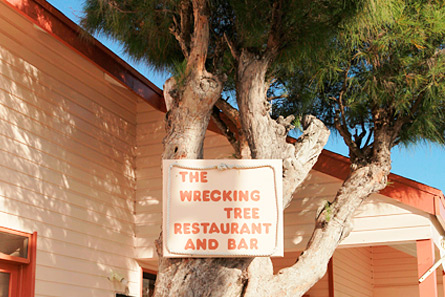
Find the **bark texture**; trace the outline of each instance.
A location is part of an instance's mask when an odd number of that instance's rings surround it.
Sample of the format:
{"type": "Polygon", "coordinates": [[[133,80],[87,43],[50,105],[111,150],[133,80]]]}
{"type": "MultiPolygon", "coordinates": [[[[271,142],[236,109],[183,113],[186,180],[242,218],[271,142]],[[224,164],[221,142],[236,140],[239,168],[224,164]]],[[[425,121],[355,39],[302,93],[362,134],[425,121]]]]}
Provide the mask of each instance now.
{"type": "Polygon", "coordinates": [[[373,163],[354,170],[345,181],[336,196],[334,202],[328,203],[318,215],[314,232],[310,240],[306,249],[293,266],[283,269],[276,275],[262,281],[262,285],[258,286],[249,286],[246,292],[245,296],[282,296],[297,297],[302,296],[326,273],[327,265],[335,250],[339,243],[348,235],[351,230],[351,226],[349,222],[353,215],[364,199],[373,193],[385,187],[390,168],[383,168],[378,163],[373,163]]]}
{"type": "Polygon", "coordinates": [[[381,128],[376,134],[373,150],[365,160],[361,159],[358,163],[352,164],[350,174],[337,193],[333,203],[329,202],[318,212],[314,231],[305,251],[300,256],[297,262],[293,266],[283,269],[276,275],[269,277],[262,277],[261,284],[255,283],[247,287],[245,296],[282,296],[297,297],[302,296],[326,273],[327,265],[339,243],[348,236],[352,228],[350,220],[359,206],[369,195],[385,188],[387,184],[387,178],[390,172],[391,166],[390,148],[392,147],[394,131],[390,131],[381,128]]]}
{"type": "MultiPolygon", "coordinates": [[[[205,67],[209,38],[209,30],[207,4],[206,0],[194,0],[193,5],[193,31],[189,53],[186,45],[182,46],[187,60],[186,70],[181,79],[182,83],[177,82],[175,78],[171,78],[164,84],[164,94],[168,111],[166,115],[166,135],[164,139],[164,159],[197,159],[202,158],[202,150],[205,134],[214,104],[220,97],[223,85],[220,78],[206,71],[205,67]]],[[[217,291],[219,296],[238,296],[241,289],[239,271],[232,269],[232,266],[243,266],[237,262],[249,262],[247,258],[236,262],[228,263],[221,259],[193,259],[185,258],[177,259],[163,258],[162,253],[162,234],[156,243],[159,256],[159,271],[156,283],[155,296],[211,296],[217,291]],[[230,275],[236,276],[231,279],[230,275]],[[231,281],[235,282],[232,286],[231,281]]],[[[177,33],[177,38],[180,43],[186,43],[182,35],[177,33]]]]}
{"type": "MultiPolygon", "coordinates": [[[[241,122],[243,128],[240,134],[246,136],[252,155],[256,158],[284,159],[285,168],[285,180],[291,180],[286,185],[286,204],[289,200],[294,190],[306,177],[316,160],[328,138],[329,132],[319,120],[312,116],[305,119],[305,132],[295,145],[291,144],[286,141],[287,134],[291,126],[290,122],[293,118],[275,120],[271,119],[269,113],[270,108],[266,96],[267,87],[265,81],[265,76],[268,65],[262,61],[254,60],[247,63],[237,87],[241,90],[239,94],[245,103],[240,109],[240,113],[230,117],[241,122]]],[[[260,287],[264,279],[270,279],[273,274],[273,270],[270,258],[208,258],[167,259],[160,256],[160,270],[156,287],[156,296],[245,296],[248,287],[260,287]]],[[[188,100],[186,96],[195,94],[191,101],[196,98],[196,85],[190,84],[182,94],[181,101],[177,98],[175,81],[171,79],[165,84],[166,99],[171,107],[167,116],[167,135],[165,139],[164,158],[200,158],[202,154],[202,146],[204,135],[213,101],[208,99],[209,92],[198,91],[203,94],[199,102],[209,102],[209,104],[187,104],[188,100]]],[[[160,239],[158,243],[158,253],[162,253],[162,245],[160,239]]],[[[206,76],[203,81],[208,82],[210,78],[206,76]]]]}
{"type": "Polygon", "coordinates": [[[306,116],[302,122],[304,131],[295,144],[291,144],[287,140],[288,132],[293,128],[292,123],[295,117],[291,116],[286,118],[280,117],[276,120],[270,117],[271,106],[267,98],[267,91],[269,86],[266,80],[266,73],[272,58],[267,55],[259,56],[244,50],[239,55],[236,87],[238,103],[243,131],[246,136],[251,151],[252,159],[283,159],[283,204],[286,208],[292,199],[292,195],[297,187],[302,183],[309,173],[326,143],[330,133],[323,123],[314,116],[306,116]]]}

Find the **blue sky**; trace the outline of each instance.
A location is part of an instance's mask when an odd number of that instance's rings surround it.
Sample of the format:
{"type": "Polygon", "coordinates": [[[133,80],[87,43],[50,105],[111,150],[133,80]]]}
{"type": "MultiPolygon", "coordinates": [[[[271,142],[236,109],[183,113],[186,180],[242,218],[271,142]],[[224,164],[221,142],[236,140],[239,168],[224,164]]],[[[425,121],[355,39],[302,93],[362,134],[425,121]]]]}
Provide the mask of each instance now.
{"type": "MultiPolygon", "coordinates": [[[[445,192],[445,147],[433,144],[421,144],[405,148],[394,148],[392,154],[392,172],[439,189],[445,192]]],[[[104,45],[108,47],[160,88],[168,77],[165,74],[155,73],[143,64],[139,64],[133,61],[127,56],[123,54],[119,44],[102,36],[96,36],[104,45]]],[[[50,3],[75,22],[77,23],[82,13],[82,5],[83,1],[73,0],[47,0],[50,3]]],[[[325,148],[340,154],[347,156],[348,151],[341,138],[332,134],[329,141],[325,148]]]]}

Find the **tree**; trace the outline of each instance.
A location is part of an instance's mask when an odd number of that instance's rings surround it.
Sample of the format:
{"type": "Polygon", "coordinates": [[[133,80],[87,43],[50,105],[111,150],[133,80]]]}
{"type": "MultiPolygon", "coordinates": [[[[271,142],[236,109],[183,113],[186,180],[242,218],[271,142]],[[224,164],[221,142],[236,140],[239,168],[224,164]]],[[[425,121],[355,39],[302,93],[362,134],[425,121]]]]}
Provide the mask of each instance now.
{"type": "MultiPolygon", "coordinates": [[[[385,186],[390,167],[390,150],[414,124],[423,107],[429,95],[422,95],[421,100],[407,100],[394,104],[380,96],[385,93],[378,88],[391,86],[391,79],[385,77],[393,57],[382,53],[381,45],[370,46],[382,30],[389,37],[401,19],[395,17],[403,1],[369,1],[368,12],[350,20],[346,12],[355,11],[349,2],[325,1],[136,1],[88,0],[84,27],[106,33],[124,42],[126,50],[136,58],[145,59],[151,66],[172,71],[176,74],[165,83],[164,92],[168,108],[167,119],[167,135],[164,140],[164,158],[201,158],[205,132],[211,113],[221,127],[228,126],[227,118],[240,130],[239,134],[224,130],[240,156],[258,158],[283,158],[284,204],[288,205],[295,189],[305,178],[325,144],[328,134],[322,123],[312,116],[304,117],[302,121],[305,131],[295,145],[287,144],[286,139],[293,117],[278,117],[275,121],[271,116],[267,95],[279,70],[295,70],[296,62],[311,66],[312,62],[299,59],[310,53],[303,51],[304,46],[313,50],[330,40],[335,50],[326,58],[331,66],[319,69],[317,87],[319,103],[317,111],[329,124],[330,119],[351,148],[352,170],[333,203],[327,205],[317,218],[316,229],[307,249],[295,265],[274,276],[269,258],[211,259],[168,259],[161,257],[156,292],[157,296],[277,296],[301,296],[324,274],[328,261],[339,242],[348,234],[347,221],[364,198],[385,186]],[[220,97],[224,86],[235,89],[239,111],[227,105],[220,97]],[[351,48],[355,55],[360,46],[364,48],[357,57],[352,56],[353,63],[349,67],[335,54],[351,48]],[[338,22],[343,22],[343,35],[333,36],[328,35],[338,22]],[[351,92],[360,104],[344,100],[351,92]],[[361,76],[351,71],[373,72],[372,76],[361,76]],[[362,133],[354,133],[351,127],[363,128],[362,133]],[[326,94],[331,94],[330,101],[322,100],[326,94]],[[225,112],[227,119],[219,116],[221,111],[225,112]]],[[[441,72],[442,56],[436,53],[442,44],[435,43],[429,48],[434,50],[426,65],[435,71],[436,81],[441,72]]],[[[399,55],[408,49],[397,48],[398,42],[393,40],[385,47],[399,55]]],[[[419,1],[407,2],[405,12],[416,13],[419,1]]],[[[443,107],[443,102],[437,106],[438,115],[442,116],[443,107]]],[[[399,38],[407,39],[405,29],[401,30],[399,38]]],[[[414,53],[405,55],[406,63],[414,53]]],[[[441,121],[434,124],[438,132],[441,121]]],[[[311,91],[312,85],[302,84],[311,91]]],[[[434,86],[434,92],[443,92],[434,86]]],[[[430,14],[424,22],[431,19],[430,14]]]]}
{"type": "MultiPolygon", "coordinates": [[[[318,215],[315,230],[304,254],[299,258],[299,262],[315,260],[314,267],[321,267],[328,262],[339,242],[349,234],[350,228],[348,222],[362,201],[371,194],[379,191],[386,187],[391,167],[391,149],[398,145],[409,145],[423,140],[445,144],[445,58],[444,54],[445,20],[445,6],[443,1],[377,1],[379,5],[367,5],[353,23],[343,22],[341,33],[331,40],[331,50],[316,63],[306,60],[298,74],[285,76],[284,80],[291,97],[300,98],[301,93],[312,93],[318,100],[317,104],[309,106],[309,110],[321,117],[326,124],[339,133],[348,147],[351,163],[351,171],[332,202],[328,202],[318,215]]],[[[289,112],[301,111],[303,107],[301,100],[293,101],[289,100],[282,110],[289,112]]]]}

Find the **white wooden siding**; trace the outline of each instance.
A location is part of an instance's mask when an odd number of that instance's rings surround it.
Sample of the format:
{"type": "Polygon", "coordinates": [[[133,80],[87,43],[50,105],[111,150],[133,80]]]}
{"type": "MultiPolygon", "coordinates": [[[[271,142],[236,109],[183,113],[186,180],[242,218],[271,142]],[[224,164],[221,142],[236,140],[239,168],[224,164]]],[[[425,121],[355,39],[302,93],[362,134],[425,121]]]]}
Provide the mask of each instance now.
{"type": "Polygon", "coordinates": [[[140,267],[134,259],[135,165],[137,96],[126,89],[106,83],[103,71],[48,34],[37,29],[26,19],[0,1],[0,225],[26,232],[38,231],[36,281],[36,296],[110,296],[123,288],[107,279],[113,271],[125,277],[129,282],[130,295],[139,296],[140,288],[140,267]]]}
{"type": "Polygon", "coordinates": [[[373,282],[372,251],[370,247],[359,248],[339,249],[335,252],[333,259],[334,275],[334,297],[373,297],[373,282]]]}
{"type": "MultiPolygon", "coordinates": [[[[374,291],[374,297],[391,297],[395,296],[414,297],[418,297],[419,295],[418,285],[417,260],[414,256],[408,254],[388,246],[380,246],[378,247],[373,247],[375,288],[374,291]]],[[[438,290],[439,296],[443,297],[442,280],[442,269],[440,266],[437,270],[438,290]]]]}

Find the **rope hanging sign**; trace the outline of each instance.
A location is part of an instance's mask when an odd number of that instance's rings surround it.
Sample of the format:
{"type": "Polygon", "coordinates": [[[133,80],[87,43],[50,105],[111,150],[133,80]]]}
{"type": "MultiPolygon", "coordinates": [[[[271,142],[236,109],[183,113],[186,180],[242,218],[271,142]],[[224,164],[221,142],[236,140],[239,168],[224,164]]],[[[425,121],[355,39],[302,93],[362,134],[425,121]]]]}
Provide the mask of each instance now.
{"type": "Polygon", "coordinates": [[[282,171],[282,160],[163,160],[163,252],[165,257],[241,257],[264,256],[283,256],[282,171]]]}

